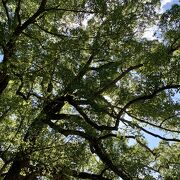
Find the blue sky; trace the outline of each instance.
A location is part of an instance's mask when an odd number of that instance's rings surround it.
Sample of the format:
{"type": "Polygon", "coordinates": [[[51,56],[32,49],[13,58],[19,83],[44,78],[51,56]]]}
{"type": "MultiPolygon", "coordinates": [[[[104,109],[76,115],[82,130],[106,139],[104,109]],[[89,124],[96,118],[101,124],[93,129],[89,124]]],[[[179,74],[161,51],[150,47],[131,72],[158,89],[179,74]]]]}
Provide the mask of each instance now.
{"type": "Polygon", "coordinates": [[[179,4],[180,6],[180,0],[161,0],[161,10],[164,11],[168,9],[170,9],[173,4],[179,4]]]}
{"type": "Polygon", "coordinates": [[[3,56],[4,55],[0,54],[0,63],[3,59],[3,56]]]}

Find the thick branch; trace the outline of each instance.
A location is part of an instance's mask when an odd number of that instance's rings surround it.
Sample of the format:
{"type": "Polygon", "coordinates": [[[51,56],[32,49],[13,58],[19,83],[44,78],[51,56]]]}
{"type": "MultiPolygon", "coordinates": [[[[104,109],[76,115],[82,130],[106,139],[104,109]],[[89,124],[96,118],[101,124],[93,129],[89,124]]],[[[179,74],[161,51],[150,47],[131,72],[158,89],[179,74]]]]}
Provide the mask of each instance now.
{"type": "Polygon", "coordinates": [[[137,69],[143,66],[143,64],[138,64],[140,65],[132,66],[131,66],[123,72],[116,78],[112,81],[106,85],[92,96],[94,97],[98,96],[98,95],[103,93],[104,92],[108,89],[110,88],[120,80],[132,70],[137,69]]]}
{"type": "Polygon", "coordinates": [[[2,3],[5,10],[8,21],[8,24],[10,24],[10,18],[9,14],[8,10],[9,12],[7,5],[7,0],[2,0],[2,3]]]}
{"type": "Polygon", "coordinates": [[[120,177],[125,180],[130,180],[132,179],[125,171],[123,167],[118,167],[114,165],[108,156],[108,155],[102,147],[102,146],[98,140],[97,142],[94,138],[94,140],[90,142],[93,147],[95,152],[99,157],[102,161],[103,162],[114,172],[120,177]]]}
{"type": "Polygon", "coordinates": [[[180,113],[178,113],[174,115],[164,119],[160,124],[159,126],[162,127],[162,126],[165,122],[166,121],[167,121],[172,118],[174,117],[178,117],[180,114],[180,113]]]}
{"type": "Polygon", "coordinates": [[[7,86],[8,85],[9,77],[6,73],[0,72],[0,94],[2,94],[2,93],[7,86]]]}
{"type": "Polygon", "coordinates": [[[20,26],[18,26],[15,30],[14,34],[15,36],[19,36],[22,32],[23,30],[27,28],[30,24],[34,23],[34,21],[35,21],[38,16],[39,18],[39,14],[40,16],[44,11],[45,13],[45,7],[47,0],[42,0],[40,5],[37,11],[27,20],[20,26]]]}
{"type": "Polygon", "coordinates": [[[150,131],[149,131],[135,123],[132,122],[121,118],[120,120],[123,122],[125,122],[129,124],[130,126],[134,128],[135,127],[136,127],[141,130],[148,134],[149,134],[157,138],[161,139],[165,141],[169,141],[180,142],[180,140],[175,138],[166,138],[159,135],[150,131]]]}
{"type": "Polygon", "coordinates": [[[153,155],[156,156],[156,153],[143,143],[137,138],[136,139],[137,143],[148,151],[153,155]]]}
{"type": "Polygon", "coordinates": [[[115,127],[111,127],[102,125],[101,126],[96,124],[96,123],[90,120],[89,118],[78,105],[75,100],[74,101],[72,97],[71,99],[68,100],[69,103],[76,108],[76,109],[79,113],[84,119],[86,122],[97,130],[101,131],[106,130],[113,130],[114,128],[115,127]]]}
{"type": "Polygon", "coordinates": [[[55,6],[57,7],[47,8],[44,10],[49,11],[64,11],[68,12],[81,13],[93,14],[97,13],[93,11],[82,10],[68,9],[63,8],[59,8],[59,6],[55,6]]]}
{"type": "Polygon", "coordinates": [[[81,172],[73,171],[73,172],[72,176],[78,178],[84,179],[99,180],[110,180],[110,179],[102,177],[102,175],[92,174],[85,172],[81,172]]]}
{"type": "Polygon", "coordinates": [[[26,162],[30,161],[29,160],[29,158],[27,157],[23,157],[23,155],[19,156],[17,156],[14,160],[14,161],[5,177],[4,180],[11,180],[9,179],[14,180],[19,179],[20,173],[22,168],[26,166],[26,162]]]}
{"type": "Polygon", "coordinates": [[[114,172],[119,176],[125,180],[131,180],[132,178],[126,173],[125,172],[121,166],[121,168],[117,168],[112,162],[109,158],[107,154],[104,149],[102,151],[102,145],[100,145],[100,142],[96,140],[96,139],[89,135],[81,131],[73,130],[66,130],[48,120],[49,121],[45,121],[46,125],[47,124],[52,128],[58,132],[66,136],[71,135],[77,135],[89,141],[90,144],[93,148],[95,152],[106,165],[114,172]]]}
{"type": "Polygon", "coordinates": [[[137,103],[141,101],[144,101],[149,100],[153,98],[159,93],[165,90],[170,89],[180,88],[180,85],[166,85],[168,86],[164,86],[158,89],[154,90],[154,92],[150,94],[142,96],[140,96],[130,101],[123,107],[119,113],[119,117],[121,116],[124,111],[126,111],[126,109],[130,107],[132,104],[137,103]]]}
{"type": "MultiPolygon", "coordinates": [[[[131,117],[139,121],[140,122],[147,124],[154,127],[158,128],[162,130],[169,131],[171,132],[180,133],[180,131],[168,129],[161,126],[162,125],[157,125],[152,123],[139,118],[134,116],[134,115],[131,114],[126,111],[127,114],[131,117]]],[[[175,116],[171,116],[170,118],[174,117],[175,116]]],[[[167,120],[166,118],[163,122],[166,120],[167,120]]]]}
{"type": "Polygon", "coordinates": [[[17,3],[15,12],[15,16],[16,16],[19,24],[17,25],[21,25],[20,11],[20,8],[21,0],[18,0],[17,3]]]}
{"type": "Polygon", "coordinates": [[[60,120],[64,119],[77,118],[82,118],[78,115],[70,114],[51,114],[50,117],[52,120],[60,120]]]}

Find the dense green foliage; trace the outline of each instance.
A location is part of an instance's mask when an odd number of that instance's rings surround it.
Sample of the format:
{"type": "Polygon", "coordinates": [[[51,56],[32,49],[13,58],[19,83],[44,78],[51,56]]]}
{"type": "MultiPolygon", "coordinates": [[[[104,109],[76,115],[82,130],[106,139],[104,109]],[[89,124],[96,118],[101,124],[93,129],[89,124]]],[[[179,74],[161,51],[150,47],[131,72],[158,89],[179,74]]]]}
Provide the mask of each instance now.
{"type": "Polygon", "coordinates": [[[180,88],[180,73],[179,52],[180,36],[179,25],[180,9],[177,4],[163,14],[159,15],[157,10],[161,3],[157,0],[70,0],[1,0],[0,5],[0,52],[3,59],[0,65],[0,177],[5,180],[32,179],[48,179],[52,180],[79,179],[122,179],[126,180],[135,179],[178,179],[180,175],[180,146],[178,136],[179,130],[180,104],[177,98],[180,88]],[[150,41],[142,37],[145,29],[158,23],[158,34],[159,40],[150,41]],[[156,142],[153,148],[148,142],[151,136],[156,142]]]}

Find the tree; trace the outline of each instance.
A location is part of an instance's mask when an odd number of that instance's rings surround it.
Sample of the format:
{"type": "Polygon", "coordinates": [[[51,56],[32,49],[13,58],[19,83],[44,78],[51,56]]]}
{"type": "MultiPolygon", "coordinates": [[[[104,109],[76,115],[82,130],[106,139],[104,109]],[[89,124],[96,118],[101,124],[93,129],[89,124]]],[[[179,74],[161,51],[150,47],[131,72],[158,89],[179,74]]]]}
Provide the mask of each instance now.
{"type": "Polygon", "coordinates": [[[3,57],[0,67],[0,125],[1,129],[0,142],[0,175],[4,180],[33,179],[49,179],[116,179],[120,178],[125,180],[136,179],[178,179],[180,166],[179,157],[179,109],[180,105],[176,98],[180,90],[179,65],[179,6],[175,5],[162,15],[157,14],[158,0],[121,1],[117,0],[81,0],[77,1],[43,0],[22,1],[2,0],[0,7],[1,14],[0,19],[0,51],[3,57]],[[160,39],[151,41],[142,38],[145,29],[151,26],[158,21],[159,29],[157,33],[160,39]],[[147,134],[160,140],[159,145],[155,147],[149,147],[147,134]]]}

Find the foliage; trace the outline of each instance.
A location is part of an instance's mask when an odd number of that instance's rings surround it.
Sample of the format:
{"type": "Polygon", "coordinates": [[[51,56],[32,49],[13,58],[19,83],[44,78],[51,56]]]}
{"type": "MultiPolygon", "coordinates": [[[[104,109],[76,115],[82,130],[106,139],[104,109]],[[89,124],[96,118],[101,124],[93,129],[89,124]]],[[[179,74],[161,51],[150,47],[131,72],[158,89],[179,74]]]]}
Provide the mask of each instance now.
{"type": "Polygon", "coordinates": [[[1,131],[0,140],[0,174],[3,179],[75,179],[123,179],[127,180],[134,179],[178,179],[180,170],[179,153],[179,125],[180,105],[177,98],[180,89],[179,38],[179,6],[175,5],[169,10],[163,14],[158,14],[157,9],[161,3],[157,0],[150,1],[146,0],[128,0],[80,0],[76,1],[64,0],[34,0],[30,1],[24,0],[2,0],[0,7],[0,52],[3,57],[0,67],[0,127],[1,131]],[[150,41],[141,37],[146,29],[158,22],[159,39],[150,41]],[[152,147],[148,144],[149,139],[147,135],[159,139],[159,145],[152,147]]]}

